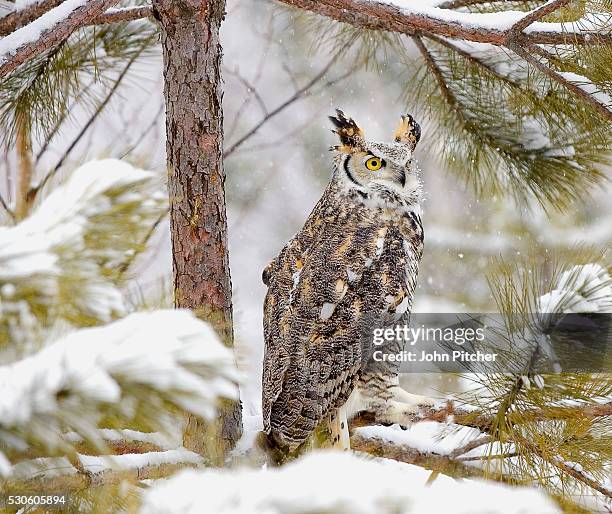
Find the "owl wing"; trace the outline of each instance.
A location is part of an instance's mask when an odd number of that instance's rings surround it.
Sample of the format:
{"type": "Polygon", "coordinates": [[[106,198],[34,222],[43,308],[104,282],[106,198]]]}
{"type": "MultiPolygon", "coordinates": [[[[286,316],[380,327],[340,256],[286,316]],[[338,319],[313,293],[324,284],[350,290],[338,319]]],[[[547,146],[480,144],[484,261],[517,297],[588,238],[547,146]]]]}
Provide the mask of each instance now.
{"type": "Polygon", "coordinates": [[[413,294],[406,289],[405,277],[406,267],[402,236],[397,229],[381,226],[370,221],[359,225],[356,221],[344,219],[320,222],[318,231],[303,232],[290,242],[263,273],[269,288],[264,307],[264,326],[265,348],[263,378],[263,407],[264,430],[283,446],[294,449],[305,440],[329,411],[345,403],[353,389],[362,367],[362,341],[371,320],[406,304],[405,298],[413,294]]]}

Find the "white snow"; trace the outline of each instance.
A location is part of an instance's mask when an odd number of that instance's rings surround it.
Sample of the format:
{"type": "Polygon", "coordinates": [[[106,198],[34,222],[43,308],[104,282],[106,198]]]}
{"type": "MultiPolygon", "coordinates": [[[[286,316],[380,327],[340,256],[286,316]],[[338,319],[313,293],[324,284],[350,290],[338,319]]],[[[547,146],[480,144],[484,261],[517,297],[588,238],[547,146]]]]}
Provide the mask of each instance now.
{"type": "MultiPolygon", "coordinates": [[[[94,456],[77,454],[82,470],[91,475],[103,473],[109,470],[118,470],[141,469],[145,467],[153,467],[166,464],[177,465],[189,465],[194,466],[203,465],[205,461],[202,456],[183,448],[157,452],[150,452],[139,454],[129,454],[106,456],[94,456]]],[[[22,461],[9,468],[4,475],[9,475],[13,478],[24,480],[34,478],[50,478],[69,475],[74,475],[79,472],[66,457],[50,458],[46,457],[22,461]]]]}
{"type": "Polygon", "coordinates": [[[576,266],[562,273],[554,289],[538,298],[538,311],[545,313],[561,312],[566,313],[595,312],[612,312],[612,277],[605,268],[595,263],[576,266]]]}
{"type": "Polygon", "coordinates": [[[586,77],[572,72],[558,72],[561,76],[587,93],[599,103],[605,107],[612,108],[612,98],[586,77]]]}
{"type": "Polygon", "coordinates": [[[123,394],[121,386],[129,384],[149,387],[152,391],[163,392],[166,398],[187,410],[208,419],[215,415],[218,397],[238,399],[237,383],[238,379],[232,352],[221,343],[213,329],[186,310],[161,310],[132,314],[121,320],[102,327],[77,330],[33,355],[11,365],[0,367],[0,445],[26,444],[15,435],[15,427],[27,425],[29,434],[33,433],[51,447],[61,445],[63,424],[73,424],[74,430],[91,435],[96,430],[97,402],[121,403],[122,407],[134,409],[140,400],[123,394]],[[3,437],[4,430],[11,436],[7,439],[3,437]],[[60,391],[62,399],[57,399],[60,391]]]}
{"type": "MultiPolygon", "coordinates": [[[[36,301],[45,305],[53,305],[67,280],[81,279],[82,284],[69,299],[85,314],[101,321],[109,321],[126,311],[121,292],[106,274],[101,265],[117,266],[126,259],[122,248],[96,247],[96,231],[103,229],[111,232],[119,229],[120,220],[113,218],[109,213],[135,201],[144,201],[155,184],[156,174],[137,169],[124,162],[109,159],[89,162],[75,170],[66,182],[56,187],[27,218],[17,225],[0,227],[0,314],[20,307],[8,301],[11,297],[24,298],[28,292],[36,291],[36,301]]],[[[141,222],[145,229],[162,210],[161,201],[156,201],[148,207],[140,203],[137,212],[142,218],[141,222]]]]}
{"type": "Polygon", "coordinates": [[[96,473],[109,469],[129,469],[142,468],[146,466],[158,466],[164,464],[188,464],[199,465],[204,464],[204,460],[202,456],[193,452],[182,448],[158,452],[148,452],[140,454],[128,454],[108,456],[100,456],[78,455],[79,459],[83,467],[87,472],[96,473]]]}
{"type": "MultiPolygon", "coordinates": [[[[163,449],[170,449],[178,446],[176,441],[163,434],[156,432],[147,433],[128,429],[100,429],[98,433],[104,441],[133,441],[152,444],[163,449]]],[[[63,436],[66,440],[73,443],[83,441],[83,437],[75,432],[68,432],[63,436]]]]}
{"type": "Polygon", "coordinates": [[[318,451],[280,468],[266,469],[255,469],[184,471],[163,482],[158,482],[145,492],[141,512],[145,514],[198,513],[251,514],[255,513],[276,514],[303,514],[317,512],[352,514],[394,514],[451,512],[458,514],[522,514],[528,512],[543,514],[559,513],[558,507],[541,492],[534,489],[510,487],[491,482],[467,480],[457,481],[442,475],[427,486],[427,481],[431,473],[423,468],[388,460],[364,457],[348,452],[318,451]]]}
{"type": "Polygon", "coordinates": [[[375,425],[355,429],[355,433],[368,438],[376,438],[396,444],[409,446],[421,452],[445,455],[475,439],[481,437],[482,433],[477,429],[458,425],[428,421],[423,421],[409,426],[405,431],[396,424],[389,427],[375,425]]]}
{"type": "MultiPolygon", "coordinates": [[[[515,11],[511,10],[489,13],[473,13],[435,7],[435,3],[407,0],[394,0],[391,4],[401,8],[402,14],[427,17],[440,21],[476,29],[493,30],[502,32],[509,29],[524,17],[529,16],[530,12],[515,11]]],[[[536,32],[582,33],[597,29],[597,21],[592,14],[574,22],[568,23],[534,22],[523,30],[527,33],[536,32]]]]}
{"type": "Polygon", "coordinates": [[[72,12],[86,4],[88,0],[67,0],[58,6],[50,10],[31,23],[5,37],[0,39],[0,65],[7,61],[10,57],[16,53],[19,48],[26,44],[37,41],[43,33],[51,29],[56,25],[64,21],[72,12]]]}

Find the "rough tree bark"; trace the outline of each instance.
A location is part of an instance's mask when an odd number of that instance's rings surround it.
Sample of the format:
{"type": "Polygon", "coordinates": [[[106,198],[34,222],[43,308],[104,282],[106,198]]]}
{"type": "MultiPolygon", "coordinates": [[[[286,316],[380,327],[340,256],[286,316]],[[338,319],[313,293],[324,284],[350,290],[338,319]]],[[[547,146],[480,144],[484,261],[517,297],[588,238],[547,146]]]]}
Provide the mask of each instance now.
{"type": "MultiPolygon", "coordinates": [[[[177,307],[192,309],[198,316],[212,324],[229,347],[233,345],[231,286],[227,241],[227,228],[222,147],[223,139],[223,124],[221,74],[221,48],[219,40],[219,29],[225,13],[225,0],[153,0],[154,17],[160,22],[164,62],[167,145],[175,302],[177,307]]],[[[184,434],[184,446],[203,455],[217,465],[222,463],[225,455],[242,433],[240,403],[226,402],[217,422],[205,424],[200,420],[190,416],[184,434]]]]}

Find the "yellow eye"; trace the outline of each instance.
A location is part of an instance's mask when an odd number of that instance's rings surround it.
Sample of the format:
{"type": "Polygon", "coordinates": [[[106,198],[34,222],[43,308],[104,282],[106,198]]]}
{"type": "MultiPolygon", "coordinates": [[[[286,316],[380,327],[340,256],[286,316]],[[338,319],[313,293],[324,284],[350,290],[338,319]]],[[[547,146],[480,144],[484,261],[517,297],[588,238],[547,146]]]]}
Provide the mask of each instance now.
{"type": "Polygon", "coordinates": [[[381,168],[383,163],[381,159],[377,157],[372,157],[367,160],[365,164],[368,170],[372,171],[376,171],[380,169],[381,168]]]}

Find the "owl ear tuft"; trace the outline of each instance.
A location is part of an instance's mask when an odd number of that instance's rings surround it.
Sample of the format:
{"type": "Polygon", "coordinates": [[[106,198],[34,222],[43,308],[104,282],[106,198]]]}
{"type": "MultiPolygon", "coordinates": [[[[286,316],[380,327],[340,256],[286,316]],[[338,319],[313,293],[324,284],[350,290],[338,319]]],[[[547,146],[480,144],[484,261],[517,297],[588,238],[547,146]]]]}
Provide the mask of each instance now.
{"type": "Polygon", "coordinates": [[[394,141],[406,143],[410,146],[411,150],[414,150],[421,137],[421,130],[420,125],[416,122],[412,116],[408,114],[409,115],[402,115],[400,123],[393,135],[394,141]]]}
{"type": "Polygon", "coordinates": [[[338,135],[342,144],[342,147],[335,147],[339,151],[349,152],[352,149],[357,149],[362,146],[359,140],[364,138],[364,132],[356,123],[352,118],[347,118],[341,109],[336,109],[336,116],[329,116],[330,120],[336,128],[336,129],[332,131],[338,135]]]}

